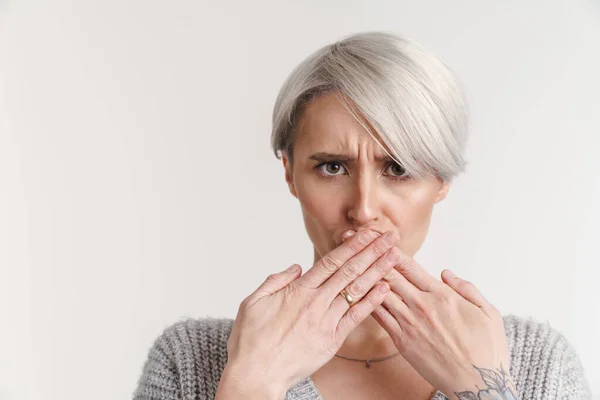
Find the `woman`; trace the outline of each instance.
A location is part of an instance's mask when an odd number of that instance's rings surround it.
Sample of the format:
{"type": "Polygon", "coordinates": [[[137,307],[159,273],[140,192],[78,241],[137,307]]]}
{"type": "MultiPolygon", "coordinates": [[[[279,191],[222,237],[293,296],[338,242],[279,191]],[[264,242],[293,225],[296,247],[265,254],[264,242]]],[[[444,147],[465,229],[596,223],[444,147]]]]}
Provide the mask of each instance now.
{"type": "Polygon", "coordinates": [[[308,235],[314,245],[314,265],[303,275],[300,265],[272,275],[241,303],[236,320],[208,318],[179,322],[166,329],[151,348],[134,399],[447,399],[587,399],[591,397],[579,358],[563,335],[544,323],[511,315],[503,316],[472,284],[444,269],[438,281],[413,260],[427,234],[434,205],[446,198],[452,180],[466,168],[463,155],[467,138],[467,106],[458,79],[443,63],[416,43],[388,33],[370,32],[350,36],[315,52],[293,71],[279,92],[273,112],[272,146],[276,156],[282,159],[289,190],[300,202],[308,235]]]}

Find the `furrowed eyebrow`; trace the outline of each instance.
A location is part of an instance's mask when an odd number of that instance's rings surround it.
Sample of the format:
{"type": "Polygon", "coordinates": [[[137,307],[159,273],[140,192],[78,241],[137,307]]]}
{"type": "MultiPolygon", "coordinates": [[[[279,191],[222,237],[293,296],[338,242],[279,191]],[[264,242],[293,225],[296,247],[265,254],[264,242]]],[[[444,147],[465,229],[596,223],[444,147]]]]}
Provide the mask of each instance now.
{"type": "MultiPolygon", "coordinates": [[[[309,159],[315,160],[321,162],[329,162],[333,161],[348,162],[352,162],[356,161],[356,158],[346,155],[342,154],[338,154],[323,152],[319,152],[310,156],[309,159]]],[[[387,155],[381,156],[376,156],[375,159],[380,162],[395,162],[391,157],[387,155]]]]}

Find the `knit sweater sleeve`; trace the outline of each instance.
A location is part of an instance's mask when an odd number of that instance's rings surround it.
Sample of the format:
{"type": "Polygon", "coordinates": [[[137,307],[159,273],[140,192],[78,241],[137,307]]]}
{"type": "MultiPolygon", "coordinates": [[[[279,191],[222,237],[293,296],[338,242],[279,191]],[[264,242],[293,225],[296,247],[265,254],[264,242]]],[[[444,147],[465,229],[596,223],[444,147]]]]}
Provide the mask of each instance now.
{"type": "Polygon", "coordinates": [[[216,393],[221,376],[227,361],[227,341],[233,325],[233,319],[206,317],[198,319],[188,319],[177,322],[166,328],[163,332],[154,342],[150,349],[132,399],[136,400],[212,400],[216,393]]]}
{"type": "Polygon", "coordinates": [[[171,328],[166,330],[155,340],[150,349],[146,360],[143,366],[141,376],[138,381],[136,389],[133,396],[133,400],[182,400],[179,384],[179,377],[172,348],[169,344],[169,338],[171,335],[171,328]]]}
{"type": "Polygon", "coordinates": [[[591,400],[591,392],[581,361],[575,349],[562,332],[554,327],[547,321],[540,321],[530,317],[523,317],[512,315],[505,315],[503,319],[511,357],[510,371],[521,400],[541,399],[546,400],[591,400]]]}
{"type": "Polygon", "coordinates": [[[559,381],[557,397],[558,400],[591,400],[592,398],[590,385],[585,376],[585,372],[579,356],[570,342],[561,333],[559,336],[559,342],[563,350],[560,356],[560,366],[559,381]]]}

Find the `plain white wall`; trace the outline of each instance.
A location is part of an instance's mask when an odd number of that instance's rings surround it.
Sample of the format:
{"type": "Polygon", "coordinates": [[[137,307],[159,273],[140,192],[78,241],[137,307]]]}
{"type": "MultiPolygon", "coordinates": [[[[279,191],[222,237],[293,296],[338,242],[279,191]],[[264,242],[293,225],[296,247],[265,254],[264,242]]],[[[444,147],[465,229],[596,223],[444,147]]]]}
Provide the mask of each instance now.
{"type": "Polygon", "coordinates": [[[279,87],[292,68],[311,51],[346,34],[369,29],[389,30],[417,39],[454,68],[468,86],[473,117],[468,170],[456,182],[447,200],[437,207],[427,241],[416,257],[435,277],[447,267],[475,283],[501,311],[546,320],[568,337],[580,354],[594,392],[600,393],[599,257],[600,217],[599,139],[600,127],[600,7],[597,1],[541,0],[499,2],[474,0],[436,1],[224,1],[218,2],[133,0],[73,1],[0,1],[0,399],[21,400],[130,399],[151,343],[165,327],[184,317],[234,317],[240,302],[270,274],[298,262],[307,270],[313,255],[296,199],[288,192],[282,166],[269,149],[271,110],[279,87]]]}

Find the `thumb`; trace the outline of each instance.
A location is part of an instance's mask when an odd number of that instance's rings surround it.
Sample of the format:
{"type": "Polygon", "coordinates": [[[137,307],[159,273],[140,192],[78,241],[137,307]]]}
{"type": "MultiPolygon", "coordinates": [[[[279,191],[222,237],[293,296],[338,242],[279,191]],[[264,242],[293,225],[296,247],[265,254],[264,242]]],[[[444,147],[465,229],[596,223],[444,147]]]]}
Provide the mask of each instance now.
{"type": "Polygon", "coordinates": [[[263,283],[259,287],[255,292],[258,297],[262,297],[273,294],[282,289],[299,277],[299,271],[301,275],[302,270],[301,266],[297,264],[293,264],[293,265],[284,271],[277,273],[269,275],[263,283]]]}

